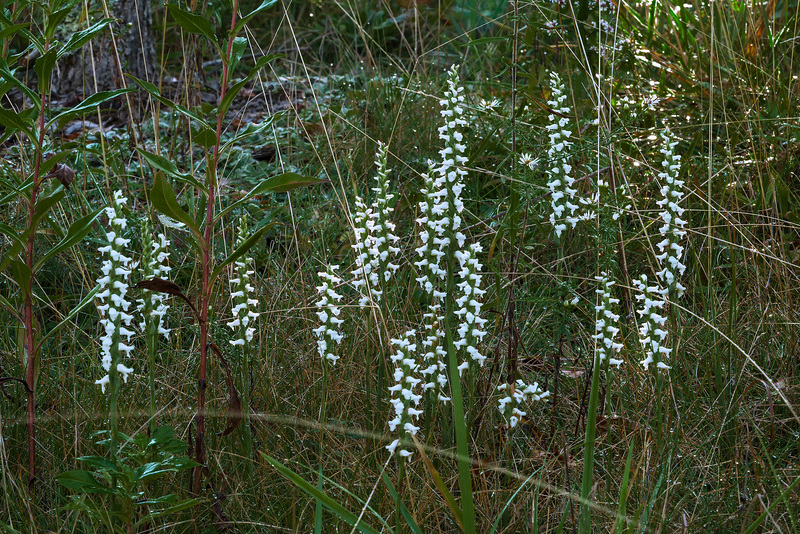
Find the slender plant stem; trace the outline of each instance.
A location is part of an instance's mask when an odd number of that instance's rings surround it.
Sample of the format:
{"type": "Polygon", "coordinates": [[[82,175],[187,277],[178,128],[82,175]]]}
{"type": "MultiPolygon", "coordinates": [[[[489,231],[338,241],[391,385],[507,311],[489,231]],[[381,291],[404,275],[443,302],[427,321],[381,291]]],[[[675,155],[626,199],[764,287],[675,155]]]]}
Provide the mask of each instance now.
{"type": "MultiPolygon", "coordinates": [[[[328,373],[328,364],[324,359],[322,362],[323,367],[322,400],[320,425],[319,450],[318,482],[317,489],[322,493],[323,485],[324,453],[325,430],[326,426],[327,412],[328,373]]],[[[322,516],[323,512],[321,499],[317,499],[315,507],[315,526],[314,530],[315,534],[321,534],[322,530],[322,516]]]]}
{"type": "Polygon", "coordinates": [[[581,496],[581,508],[579,532],[585,534],[591,532],[591,515],[590,496],[593,480],[594,453],[596,436],[596,424],[601,368],[601,362],[599,358],[599,353],[595,353],[589,402],[586,424],[584,447],[584,457],[581,496]]]}

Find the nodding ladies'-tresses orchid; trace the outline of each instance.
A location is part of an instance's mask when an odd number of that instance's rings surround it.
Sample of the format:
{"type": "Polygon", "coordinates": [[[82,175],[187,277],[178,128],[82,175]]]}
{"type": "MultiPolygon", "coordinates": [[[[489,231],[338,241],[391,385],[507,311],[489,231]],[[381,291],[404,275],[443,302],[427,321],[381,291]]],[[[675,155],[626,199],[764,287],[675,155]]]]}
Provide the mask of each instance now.
{"type": "Polygon", "coordinates": [[[403,339],[392,339],[391,343],[397,347],[395,353],[391,355],[391,360],[396,366],[394,372],[395,385],[388,388],[392,395],[391,402],[394,412],[394,416],[389,422],[390,432],[398,431],[399,437],[386,447],[391,453],[397,452],[401,458],[408,458],[413,453],[405,447],[408,440],[408,435],[415,435],[419,429],[413,422],[423,411],[416,408],[422,398],[420,391],[419,365],[416,351],[417,347],[415,341],[416,331],[410,330],[405,332],[403,339]]]}
{"type": "Polygon", "coordinates": [[[683,257],[684,249],[682,242],[685,238],[686,232],[685,228],[687,223],[682,217],[685,210],[679,204],[683,197],[684,181],[678,179],[681,156],[673,152],[678,143],[674,138],[669,130],[665,129],[661,134],[663,144],[660,150],[664,157],[662,164],[663,170],[658,175],[661,185],[660,191],[663,198],[656,203],[664,210],[659,214],[664,224],[660,227],[660,232],[663,238],[657,245],[660,252],[656,257],[662,268],[657,275],[665,286],[662,292],[664,296],[674,300],[679,298],[684,294],[685,288],[677,279],[685,273],[686,267],[681,261],[683,257]]]}
{"type": "Polygon", "coordinates": [[[334,346],[341,343],[343,336],[338,327],[344,322],[339,318],[341,311],[337,304],[343,296],[335,291],[334,287],[343,281],[334,273],[340,266],[331,264],[327,269],[329,270],[317,273],[321,280],[321,285],[316,287],[321,299],[316,304],[318,308],[317,314],[322,324],[312,331],[317,338],[318,351],[324,363],[335,364],[340,357],[333,353],[334,346]]]}
{"type": "Polygon", "coordinates": [[[510,384],[504,383],[497,386],[497,392],[502,395],[498,399],[498,409],[508,424],[510,428],[515,428],[521,419],[528,414],[519,408],[530,401],[539,401],[549,396],[549,392],[542,390],[537,383],[528,386],[523,380],[517,379],[515,383],[510,384]]]}
{"type": "Polygon", "coordinates": [[[642,307],[638,312],[642,317],[643,321],[640,326],[639,333],[639,339],[645,350],[646,357],[641,363],[646,370],[651,364],[655,363],[657,368],[670,369],[663,360],[670,355],[672,349],[665,347],[663,343],[667,337],[666,322],[666,316],[662,314],[665,302],[662,298],[663,291],[658,286],[648,286],[648,280],[646,275],[642,275],[640,280],[633,279],[634,286],[642,292],[635,297],[642,302],[642,307]]]}
{"type": "Polygon", "coordinates": [[[127,226],[127,220],[121,207],[128,201],[121,191],[115,191],[112,206],[105,209],[111,229],[105,234],[109,244],[97,250],[106,256],[101,268],[103,276],[97,281],[101,289],[96,298],[102,302],[97,308],[101,316],[100,320],[104,333],[101,339],[102,349],[102,365],[107,374],[96,382],[105,393],[106,385],[114,386],[120,374],[125,382],[128,376],[133,370],[122,363],[122,353],[130,354],[134,347],[121,341],[124,336],[129,343],[134,331],[129,328],[134,316],[127,313],[132,303],[126,299],[129,284],[128,280],[133,264],[133,259],[122,253],[131,240],[121,237],[127,226]]]}
{"type": "Polygon", "coordinates": [[[596,334],[592,336],[596,343],[596,349],[601,362],[608,358],[611,365],[619,366],[624,362],[611,356],[624,348],[622,344],[615,341],[615,337],[619,332],[618,324],[620,316],[614,312],[615,306],[620,300],[611,296],[611,288],[616,282],[609,280],[609,274],[605,272],[595,278],[601,287],[596,291],[600,298],[600,302],[596,307],[596,323],[595,330],[596,334]]]}
{"type": "Polygon", "coordinates": [[[356,197],[356,212],[353,217],[355,230],[355,238],[353,246],[356,253],[356,266],[352,285],[358,289],[368,286],[368,291],[362,292],[359,304],[364,307],[372,300],[379,303],[383,296],[383,286],[400,267],[389,259],[401,250],[394,245],[400,240],[394,233],[395,226],[390,217],[393,208],[388,205],[394,196],[388,192],[388,176],[392,169],[387,169],[387,146],[379,141],[376,159],[377,173],[375,179],[378,186],[371,188],[377,198],[368,209],[362,198],[356,197]]]}
{"type": "MultiPolygon", "coordinates": [[[[231,296],[233,303],[232,312],[233,320],[226,324],[234,331],[234,339],[230,341],[231,345],[238,346],[246,346],[252,341],[255,330],[253,324],[260,314],[253,310],[258,304],[258,299],[248,298],[256,290],[250,283],[250,275],[255,272],[247,268],[253,259],[245,255],[234,262],[234,275],[229,281],[232,289],[231,296]]],[[[244,215],[240,218],[235,247],[236,249],[248,239],[247,217],[244,215]]]]}
{"type": "Polygon", "coordinates": [[[554,112],[549,115],[550,124],[546,126],[550,140],[550,147],[548,151],[549,165],[547,169],[548,185],[551,192],[551,208],[550,221],[554,228],[557,238],[561,238],[569,223],[573,229],[579,220],[578,214],[579,204],[575,202],[577,190],[573,187],[575,180],[572,176],[572,167],[569,163],[569,149],[572,144],[569,140],[572,132],[566,129],[570,121],[568,117],[572,109],[564,104],[567,98],[564,85],[557,73],[551,71],[551,97],[548,104],[554,112]]]}
{"type": "MultiPolygon", "coordinates": [[[[143,279],[149,280],[155,277],[164,278],[171,271],[171,267],[165,264],[170,255],[169,249],[170,242],[163,233],[158,234],[157,239],[153,239],[152,233],[149,224],[145,222],[142,233],[143,255],[142,259],[143,271],[143,279]]],[[[170,308],[164,301],[164,294],[148,290],[143,290],[141,299],[137,299],[137,307],[142,316],[142,321],[138,324],[142,330],[147,331],[148,325],[152,323],[152,327],[156,329],[156,333],[168,339],[170,330],[164,327],[164,317],[170,308]]]]}

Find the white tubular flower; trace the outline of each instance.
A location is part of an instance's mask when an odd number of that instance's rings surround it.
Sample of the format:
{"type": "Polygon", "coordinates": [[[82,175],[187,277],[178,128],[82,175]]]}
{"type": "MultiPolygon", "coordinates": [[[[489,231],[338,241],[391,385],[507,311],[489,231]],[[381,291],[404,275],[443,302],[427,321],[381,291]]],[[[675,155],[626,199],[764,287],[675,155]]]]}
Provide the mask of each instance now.
{"type": "Polygon", "coordinates": [[[641,363],[646,370],[651,364],[655,364],[657,368],[670,369],[663,361],[669,357],[672,349],[664,346],[663,344],[667,336],[666,323],[666,317],[662,315],[665,302],[662,298],[663,291],[658,286],[647,286],[647,275],[642,275],[640,280],[633,280],[634,285],[642,292],[636,295],[636,299],[642,302],[642,307],[638,312],[643,319],[639,331],[639,339],[644,348],[646,357],[641,363]]]}
{"type": "Polygon", "coordinates": [[[658,175],[661,185],[662,199],[656,203],[663,209],[660,216],[664,224],[659,228],[663,239],[657,245],[661,254],[655,255],[663,269],[656,273],[664,285],[663,296],[675,299],[679,298],[684,294],[685,288],[678,280],[685,272],[686,266],[681,262],[684,252],[683,242],[686,236],[686,222],[682,217],[685,210],[679,204],[683,197],[684,181],[678,180],[681,156],[672,152],[678,143],[672,136],[670,131],[667,129],[661,133],[663,144],[660,151],[664,156],[662,163],[663,170],[658,175]]]}
{"type": "Polygon", "coordinates": [[[549,392],[540,390],[538,383],[531,385],[526,385],[521,379],[517,379],[516,383],[510,384],[504,383],[497,386],[498,398],[498,409],[506,421],[510,428],[513,428],[528,414],[520,408],[530,401],[539,401],[549,396],[549,392]]]}
{"type": "Polygon", "coordinates": [[[341,311],[336,303],[342,299],[342,295],[335,292],[334,287],[343,281],[334,273],[340,266],[331,264],[326,272],[319,272],[318,274],[322,282],[317,288],[320,299],[316,304],[318,309],[317,314],[322,324],[312,331],[317,338],[318,351],[324,362],[329,362],[332,366],[338,361],[339,357],[333,353],[334,346],[340,344],[344,336],[339,329],[343,321],[340,317],[341,311]]]}
{"type": "Polygon", "coordinates": [[[594,278],[599,282],[600,289],[595,290],[599,296],[599,303],[596,307],[596,334],[592,336],[596,343],[596,348],[601,364],[607,357],[611,365],[619,366],[624,361],[611,357],[622,349],[623,345],[614,340],[619,331],[618,324],[620,316],[614,313],[615,305],[619,303],[619,299],[611,297],[611,287],[616,283],[608,279],[608,272],[594,278]]]}
{"type": "MultiPolygon", "coordinates": [[[[247,347],[254,337],[255,327],[255,321],[260,315],[253,310],[258,306],[258,299],[251,297],[255,290],[250,281],[250,276],[255,272],[248,268],[253,259],[244,255],[234,262],[234,271],[233,276],[229,281],[231,286],[232,310],[233,321],[226,323],[235,333],[234,339],[229,342],[235,346],[242,346],[247,347]]],[[[240,219],[234,249],[243,244],[248,238],[247,216],[243,215],[240,219]]]]}
{"type": "MultiPolygon", "coordinates": [[[[149,224],[145,221],[142,231],[142,239],[143,253],[142,264],[144,269],[143,276],[144,280],[149,280],[156,277],[165,279],[172,268],[165,264],[170,255],[169,249],[170,242],[162,232],[154,241],[149,224]]],[[[164,294],[143,289],[143,299],[137,299],[137,306],[143,320],[139,324],[140,328],[146,332],[150,318],[158,334],[162,335],[168,339],[170,331],[164,325],[164,318],[170,306],[164,302],[164,294]]]]}
{"type": "Polygon", "coordinates": [[[572,167],[569,163],[569,149],[572,144],[569,139],[573,133],[566,128],[570,121],[567,117],[571,114],[571,108],[563,103],[567,100],[564,85],[557,73],[551,71],[551,98],[548,103],[552,110],[560,114],[550,114],[547,129],[550,142],[550,147],[548,151],[549,166],[547,170],[548,180],[548,186],[551,192],[551,207],[550,222],[554,227],[557,238],[561,237],[569,222],[573,229],[579,220],[578,215],[579,205],[575,198],[577,190],[573,187],[575,180],[572,176],[572,167]]]}
{"type": "Polygon", "coordinates": [[[133,370],[122,364],[122,352],[129,354],[133,346],[122,341],[122,336],[129,343],[134,332],[129,328],[134,317],[127,313],[132,303],[126,299],[128,288],[128,280],[133,264],[132,259],[122,253],[131,240],[121,237],[128,223],[121,207],[127,202],[121,191],[115,191],[112,206],[105,209],[111,228],[106,234],[109,245],[101,247],[97,250],[106,256],[101,268],[102,276],[97,281],[101,289],[96,298],[103,303],[97,306],[101,317],[100,322],[104,332],[101,338],[102,356],[101,363],[107,374],[95,382],[105,392],[106,385],[116,386],[112,381],[111,376],[121,376],[124,382],[133,370]]]}
{"type": "Polygon", "coordinates": [[[461,322],[457,332],[458,336],[455,346],[463,350],[469,355],[470,359],[459,366],[459,371],[468,367],[470,361],[482,367],[486,357],[478,351],[477,346],[486,334],[482,327],[488,321],[480,316],[482,307],[481,296],[486,292],[480,288],[482,277],[479,273],[482,266],[476,255],[483,250],[479,243],[474,243],[467,250],[455,252],[456,257],[459,261],[461,269],[458,274],[461,280],[457,285],[459,292],[459,297],[455,300],[456,306],[455,315],[459,317],[461,322]]]}
{"type": "Polygon", "coordinates": [[[392,339],[391,343],[397,347],[395,353],[391,355],[391,361],[395,364],[394,375],[395,385],[388,388],[392,395],[391,402],[393,409],[393,417],[388,424],[391,432],[398,431],[399,437],[386,447],[393,455],[396,451],[401,458],[406,459],[412,455],[412,451],[408,449],[409,435],[415,435],[419,429],[414,423],[422,411],[417,408],[422,397],[420,393],[419,365],[417,360],[415,339],[416,333],[413,329],[405,332],[403,339],[392,339]]]}
{"type": "Polygon", "coordinates": [[[372,188],[376,198],[369,209],[360,197],[356,197],[356,212],[353,217],[355,230],[355,238],[353,247],[356,252],[356,265],[354,286],[358,289],[368,286],[369,292],[363,292],[359,302],[361,307],[366,306],[371,299],[376,302],[380,301],[383,295],[382,288],[400,266],[390,260],[400,250],[396,245],[400,238],[394,235],[395,225],[390,219],[393,208],[388,205],[395,196],[388,193],[388,176],[392,169],[387,169],[387,146],[380,142],[376,158],[377,170],[377,187],[372,188]]]}

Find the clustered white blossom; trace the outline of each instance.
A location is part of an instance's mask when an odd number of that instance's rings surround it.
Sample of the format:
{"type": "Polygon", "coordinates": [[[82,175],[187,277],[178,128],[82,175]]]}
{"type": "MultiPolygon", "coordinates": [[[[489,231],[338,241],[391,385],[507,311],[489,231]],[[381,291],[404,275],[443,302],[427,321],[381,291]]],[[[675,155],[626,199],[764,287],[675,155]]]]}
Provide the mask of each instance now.
{"type": "Polygon", "coordinates": [[[515,427],[521,419],[527,415],[527,413],[519,408],[531,400],[535,401],[539,401],[549,396],[549,392],[541,390],[537,382],[532,385],[526,385],[521,379],[517,379],[515,383],[510,384],[504,383],[497,386],[498,393],[503,394],[498,400],[498,409],[511,428],[515,427]]]}
{"type": "Polygon", "coordinates": [[[425,183],[421,192],[424,198],[419,204],[420,217],[416,219],[419,229],[420,246],[415,249],[421,260],[414,262],[419,274],[416,280],[431,299],[426,312],[423,316],[425,330],[422,342],[424,353],[422,357],[424,366],[420,371],[425,378],[424,390],[434,390],[442,401],[451,400],[444,393],[447,383],[446,368],[444,361],[446,354],[443,347],[444,335],[441,328],[445,318],[441,315],[441,300],[447,296],[442,287],[447,271],[441,267],[440,260],[445,254],[441,246],[441,238],[444,234],[442,221],[445,210],[432,168],[433,163],[429,161],[429,172],[422,175],[425,183]]]}
{"type": "Polygon", "coordinates": [[[662,298],[663,291],[658,286],[647,286],[647,275],[642,275],[640,280],[633,280],[634,284],[641,292],[635,296],[642,304],[642,308],[638,312],[643,319],[639,331],[639,339],[645,350],[646,357],[641,363],[646,370],[651,364],[655,363],[657,368],[670,369],[663,361],[670,355],[672,349],[664,346],[664,342],[667,336],[666,323],[666,317],[663,313],[665,302],[662,298]]]}
{"type": "Polygon", "coordinates": [[[100,253],[106,255],[101,268],[102,276],[97,281],[101,289],[96,298],[103,303],[97,307],[101,317],[100,322],[104,331],[101,341],[102,351],[102,365],[107,374],[95,383],[101,386],[103,392],[111,381],[109,373],[115,370],[126,382],[128,375],[134,370],[122,364],[122,353],[129,354],[134,348],[132,344],[127,344],[122,341],[123,335],[129,343],[134,331],[129,328],[134,317],[127,313],[132,303],[126,299],[129,284],[128,280],[133,264],[132,258],[124,255],[123,250],[131,241],[121,237],[127,226],[127,220],[121,207],[128,201],[121,191],[115,191],[112,205],[104,210],[112,229],[105,234],[109,244],[97,249],[100,253]]]}
{"type": "Polygon", "coordinates": [[[473,243],[470,247],[462,251],[456,251],[455,255],[460,263],[460,270],[458,274],[461,280],[457,285],[459,292],[459,296],[455,301],[457,309],[454,313],[461,321],[457,332],[458,340],[454,342],[455,346],[466,351],[470,359],[459,365],[459,373],[468,367],[471,361],[482,367],[487,357],[480,353],[476,347],[487,333],[481,328],[488,321],[480,316],[482,305],[480,298],[486,291],[480,288],[482,277],[479,273],[482,266],[477,258],[477,254],[482,251],[481,244],[473,243]]]}
{"type": "Polygon", "coordinates": [[[679,298],[684,294],[685,288],[677,279],[684,274],[686,267],[681,261],[683,257],[684,248],[681,244],[686,235],[686,221],[681,218],[685,210],[679,204],[683,197],[683,191],[684,181],[678,179],[681,156],[674,153],[674,149],[677,144],[668,129],[660,133],[664,142],[661,149],[664,159],[662,163],[663,170],[658,175],[662,185],[661,189],[662,199],[656,203],[664,210],[660,214],[663,224],[659,230],[663,238],[657,245],[661,254],[655,255],[663,269],[656,273],[661,280],[665,287],[663,292],[664,296],[679,298]]]}
{"type": "Polygon", "coordinates": [[[388,203],[395,197],[388,192],[388,176],[392,169],[387,169],[387,147],[383,143],[379,143],[376,161],[377,167],[376,179],[378,186],[373,188],[376,198],[369,209],[360,197],[355,198],[356,212],[354,216],[355,240],[353,247],[356,252],[356,264],[354,285],[358,290],[362,287],[368,288],[368,292],[362,292],[360,306],[364,307],[370,302],[370,298],[374,301],[380,301],[383,295],[382,284],[389,280],[399,266],[391,261],[390,257],[398,253],[400,249],[394,245],[400,240],[394,233],[395,227],[389,216],[393,210],[388,203]]]}
{"type": "Polygon", "coordinates": [[[549,117],[549,123],[546,127],[550,141],[548,155],[550,166],[547,170],[548,184],[551,194],[551,208],[550,221],[554,228],[558,239],[567,228],[567,222],[574,228],[579,220],[579,205],[576,201],[577,190],[573,187],[575,180],[571,175],[572,167],[569,163],[569,149],[572,144],[568,139],[573,133],[566,128],[570,121],[568,117],[571,112],[570,107],[564,104],[567,98],[564,85],[557,73],[551,71],[551,98],[547,103],[558,115],[551,113],[549,117]]]}
{"type": "Polygon", "coordinates": [[[601,286],[596,291],[600,298],[599,304],[595,307],[596,315],[595,335],[591,336],[596,340],[597,353],[601,362],[608,358],[611,365],[619,366],[623,361],[612,357],[614,353],[619,353],[624,346],[614,340],[620,329],[617,326],[620,316],[614,312],[615,305],[619,303],[619,299],[611,297],[611,287],[616,283],[608,278],[608,273],[603,273],[595,278],[601,286]]]}
{"type": "Polygon", "coordinates": [[[403,339],[392,339],[391,343],[397,347],[395,353],[391,355],[391,361],[395,364],[394,377],[395,385],[388,388],[392,395],[391,402],[394,412],[394,416],[388,423],[391,432],[398,431],[399,437],[385,447],[393,454],[400,445],[398,453],[402,458],[408,458],[413,453],[405,447],[408,440],[407,435],[415,435],[420,428],[413,423],[422,412],[417,406],[422,398],[420,391],[419,364],[416,358],[415,330],[410,330],[405,332],[403,339]]]}
{"type": "MultiPolygon", "coordinates": [[[[170,242],[163,233],[158,234],[157,241],[153,239],[149,224],[145,222],[142,233],[143,256],[142,263],[144,271],[143,276],[146,281],[156,277],[164,279],[171,270],[171,267],[165,264],[170,255],[169,249],[170,242]]],[[[150,318],[157,334],[163,335],[165,338],[169,338],[170,330],[164,327],[164,318],[170,306],[164,302],[164,294],[148,290],[143,290],[142,299],[137,299],[138,309],[144,319],[138,324],[142,330],[147,330],[150,318]]]]}
{"type": "Polygon", "coordinates": [[[440,206],[434,213],[441,216],[439,222],[445,234],[434,240],[433,245],[438,246],[444,252],[451,244],[449,233],[453,235],[459,248],[463,247],[466,237],[460,230],[462,222],[461,215],[464,207],[461,194],[464,187],[463,178],[467,173],[464,167],[468,160],[464,155],[466,147],[461,129],[467,125],[464,115],[463,103],[465,98],[463,94],[464,89],[460,86],[456,65],[449,70],[447,83],[448,87],[440,104],[444,109],[439,112],[445,121],[444,125],[438,128],[439,138],[444,141],[445,147],[440,150],[441,163],[436,169],[438,176],[434,183],[435,195],[439,196],[440,206]]]}
{"type": "Polygon", "coordinates": [[[328,271],[318,272],[322,284],[316,288],[320,298],[316,304],[318,309],[317,314],[322,324],[312,331],[317,338],[318,351],[323,361],[334,365],[340,357],[333,353],[334,345],[340,344],[344,335],[340,332],[339,327],[344,321],[339,318],[341,311],[337,304],[343,296],[335,291],[334,286],[343,282],[335,273],[339,265],[328,266],[328,271]]]}
{"type": "MultiPolygon", "coordinates": [[[[250,298],[255,289],[250,283],[250,276],[255,272],[248,268],[253,259],[245,255],[234,261],[234,275],[229,281],[232,290],[231,297],[233,303],[232,312],[233,320],[226,324],[235,332],[235,339],[230,341],[231,345],[238,346],[248,346],[252,340],[255,332],[254,324],[259,315],[254,309],[258,306],[258,299],[250,298]]],[[[245,242],[248,237],[247,218],[244,214],[240,219],[235,248],[237,248],[245,242]]]]}

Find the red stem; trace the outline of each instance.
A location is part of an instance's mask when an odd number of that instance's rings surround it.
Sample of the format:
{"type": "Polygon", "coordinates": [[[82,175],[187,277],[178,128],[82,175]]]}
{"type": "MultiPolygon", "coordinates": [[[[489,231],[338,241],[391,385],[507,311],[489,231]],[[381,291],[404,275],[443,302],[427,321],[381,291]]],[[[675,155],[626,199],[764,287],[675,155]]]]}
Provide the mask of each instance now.
{"type": "MultiPolygon", "coordinates": [[[[202,465],[195,470],[194,485],[194,492],[199,493],[204,461],[205,399],[208,346],[208,315],[212,289],[214,280],[210,280],[211,264],[211,254],[214,220],[214,206],[216,190],[216,167],[219,155],[220,142],[224,117],[221,113],[217,116],[216,141],[213,153],[213,159],[207,166],[207,177],[208,199],[206,207],[206,219],[203,240],[201,244],[202,252],[202,289],[200,303],[200,362],[198,388],[197,434],[195,447],[196,453],[196,461],[202,465]]],[[[219,101],[221,103],[226,95],[230,61],[234,36],[233,31],[235,27],[238,8],[238,0],[234,0],[230,34],[226,54],[228,60],[224,66],[219,101]]]]}
{"type": "MultiPolygon", "coordinates": [[[[39,137],[36,149],[34,173],[34,179],[31,189],[29,208],[29,234],[27,242],[26,259],[26,264],[31,275],[26,289],[23,313],[26,340],[24,350],[27,356],[26,381],[28,385],[27,400],[28,461],[29,465],[29,477],[28,484],[29,490],[33,492],[36,475],[36,450],[35,446],[36,428],[35,400],[34,396],[35,368],[36,357],[39,348],[34,343],[34,333],[32,293],[34,278],[35,229],[33,225],[36,214],[36,202],[39,188],[41,184],[40,172],[42,160],[42,148],[44,144],[45,133],[45,108],[47,95],[43,92],[40,96],[39,137]]],[[[45,41],[44,54],[49,50],[49,42],[45,41]]]]}

